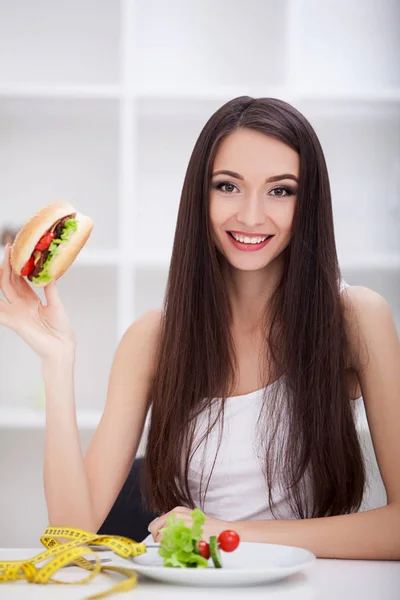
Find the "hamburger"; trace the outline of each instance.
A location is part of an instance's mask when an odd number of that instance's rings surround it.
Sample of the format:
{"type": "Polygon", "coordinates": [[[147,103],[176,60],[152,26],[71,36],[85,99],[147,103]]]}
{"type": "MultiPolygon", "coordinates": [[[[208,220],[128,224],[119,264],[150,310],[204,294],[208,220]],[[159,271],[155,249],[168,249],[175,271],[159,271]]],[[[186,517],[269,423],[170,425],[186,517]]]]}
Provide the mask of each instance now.
{"type": "Polygon", "coordinates": [[[57,201],[45,206],[32,216],[23,226],[17,234],[11,247],[10,261],[12,270],[18,275],[25,277],[37,287],[44,287],[52,281],[60,278],[73,262],[89,238],[93,227],[93,222],[89,217],[77,212],[73,206],[67,202],[57,201]]]}

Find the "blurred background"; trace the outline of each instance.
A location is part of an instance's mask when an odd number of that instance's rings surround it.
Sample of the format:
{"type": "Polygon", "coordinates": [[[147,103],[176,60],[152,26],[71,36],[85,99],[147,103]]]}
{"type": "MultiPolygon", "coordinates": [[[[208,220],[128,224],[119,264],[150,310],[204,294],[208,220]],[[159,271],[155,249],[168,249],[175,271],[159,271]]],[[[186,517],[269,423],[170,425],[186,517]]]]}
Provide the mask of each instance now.
{"type": "MultiPolygon", "coordinates": [[[[292,103],[310,120],[322,143],[330,175],[337,242],[343,277],[350,283],[368,286],[387,297],[399,328],[400,317],[400,0],[168,0],[0,0],[0,254],[24,222],[41,206],[58,199],[70,201],[80,211],[92,217],[95,226],[88,244],[58,286],[78,336],[76,375],[76,405],[82,445],[85,451],[103,410],[112,358],[121,336],[130,323],[150,308],[161,307],[167,276],[179,200],[185,172],[194,143],[206,121],[225,101],[240,95],[277,97],[292,103]]],[[[36,546],[47,523],[42,480],[44,429],[44,400],[39,359],[14,333],[0,328],[0,546],[36,546]]],[[[373,502],[382,501],[381,488],[373,502]]]]}

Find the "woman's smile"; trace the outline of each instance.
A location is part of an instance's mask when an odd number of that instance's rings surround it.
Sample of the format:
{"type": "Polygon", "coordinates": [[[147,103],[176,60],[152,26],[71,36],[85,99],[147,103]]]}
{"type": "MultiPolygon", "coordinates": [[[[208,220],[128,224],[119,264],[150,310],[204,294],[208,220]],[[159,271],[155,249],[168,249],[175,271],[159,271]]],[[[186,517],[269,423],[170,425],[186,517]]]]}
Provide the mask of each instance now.
{"type": "Polygon", "coordinates": [[[241,251],[255,251],[260,250],[266,246],[270,242],[274,236],[273,235],[261,236],[246,235],[238,234],[228,231],[227,234],[231,242],[234,247],[241,251]]]}

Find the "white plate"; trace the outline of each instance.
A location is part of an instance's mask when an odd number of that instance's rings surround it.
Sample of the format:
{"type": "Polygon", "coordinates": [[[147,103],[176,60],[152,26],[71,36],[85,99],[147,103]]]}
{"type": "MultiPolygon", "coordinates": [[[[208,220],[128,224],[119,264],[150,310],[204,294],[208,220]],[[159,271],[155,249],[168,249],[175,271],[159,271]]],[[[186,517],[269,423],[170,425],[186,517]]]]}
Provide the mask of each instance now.
{"type": "Polygon", "coordinates": [[[309,551],[302,548],[280,545],[259,543],[241,542],[238,548],[232,553],[221,552],[222,568],[216,570],[212,565],[212,559],[209,560],[209,568],[171,568],[163,566],[163,560],[158,554],[158,548],[149,548],[147,553],[133,558],[134,567],[137,572],[156,580],[178,584],[197,586],[227,586],[260,584],[279,580],[304,569],[310,565],[316,560],[316,556],[309,551]]]}

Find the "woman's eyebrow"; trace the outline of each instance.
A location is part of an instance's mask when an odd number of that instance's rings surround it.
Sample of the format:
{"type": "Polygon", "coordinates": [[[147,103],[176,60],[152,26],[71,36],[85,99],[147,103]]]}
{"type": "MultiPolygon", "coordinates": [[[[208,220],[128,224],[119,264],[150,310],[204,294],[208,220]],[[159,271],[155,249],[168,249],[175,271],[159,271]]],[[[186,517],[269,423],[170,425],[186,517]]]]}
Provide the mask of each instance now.
{"type": "MultiPolygon", "coordinates": [[[[272,176],[267,179],[266,178],[266,183],[269,183],[278,181],[286,179],[291,179],[297,182],[298,184],[298,179],[295,175],[285,173],[287,174],[283,174],[272,176]]],[[[235,172],[227,170],[220,170],[213,173],[212,177],[222,174],[228,175],[235,178],[240,180],[244,180],[243,176],[235,172]]]]}

